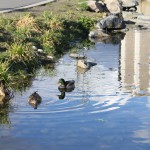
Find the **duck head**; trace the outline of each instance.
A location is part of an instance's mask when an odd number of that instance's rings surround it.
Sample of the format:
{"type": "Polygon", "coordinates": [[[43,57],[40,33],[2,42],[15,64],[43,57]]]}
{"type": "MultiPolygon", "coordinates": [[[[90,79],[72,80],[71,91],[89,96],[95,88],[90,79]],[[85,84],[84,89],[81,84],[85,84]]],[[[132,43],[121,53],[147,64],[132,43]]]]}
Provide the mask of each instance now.
{"type": "Polygon", "coordinates": [[[59,78],[58,85],[59,83],[61,87],[65,87],[66,84],[64,83],[66,83],[64,79],[62,77],[60,80],[59,78]]]}

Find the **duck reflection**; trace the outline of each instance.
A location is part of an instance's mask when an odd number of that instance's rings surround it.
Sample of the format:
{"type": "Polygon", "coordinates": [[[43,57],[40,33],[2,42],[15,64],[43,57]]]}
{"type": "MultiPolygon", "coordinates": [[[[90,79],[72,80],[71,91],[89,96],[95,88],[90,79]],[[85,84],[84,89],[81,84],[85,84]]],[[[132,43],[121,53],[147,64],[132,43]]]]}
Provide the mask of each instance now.
{"type": "Polygon", "coordinates": [[[72,92],[73,91],[75,87],[74,87],[67,89],[63,89],[59,87],[58,86],[58,90],[61,92],[59,93],[61,94],[57,95],[59,99],[64,99],[66,95],[66,92],[72,92]]]}
{"type": "Polygon", "coordinates": [[[61,92],[60,95],[57,95],[59,99],[64,99],[65,97],[65,92],[61,92]]]}

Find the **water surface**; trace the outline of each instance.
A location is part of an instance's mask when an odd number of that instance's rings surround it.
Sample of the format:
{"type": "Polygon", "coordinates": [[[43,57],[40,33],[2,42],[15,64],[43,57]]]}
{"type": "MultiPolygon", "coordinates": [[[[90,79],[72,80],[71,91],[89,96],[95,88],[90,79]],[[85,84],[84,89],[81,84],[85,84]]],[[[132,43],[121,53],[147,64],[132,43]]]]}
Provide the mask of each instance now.
{"type": "Polygon", "coordinates": [[[37,75],[31,86],[23,92],[16,92],[14,98],[6,108],[0,110],[0,149],[13,150],[30,150],[34,149],[41,150],[93,150],[150,150],[150,92],[150,73],[149,69],[150,57],[149,49],[150,45],[150,35],[149,31],[140,31],[134,30],[128,32],[122,41],[113,42],[108,40],[107,42],[99,41],[96,42],[94,48],[92,45],[87,52],[83,52],[87,55],[88,59],[97,63],[97,65],[86,71],[81,69],[76,66],[76,60],[69,57],[69,54],[64,55],[55,66],[54,70],[46,70],[43,68],[37,71],[37,75]],[[75,87],[74,91],[65,93],[64,99],[59,99],[60,92],[59,92],[57,83],[60,77],[67,80],[71,79],[75,80],[75,87]],[[29,105],[27,101],[30,94],[35,91],[38,91],[42,98],[42,103],[35,109],[29,105]]]}

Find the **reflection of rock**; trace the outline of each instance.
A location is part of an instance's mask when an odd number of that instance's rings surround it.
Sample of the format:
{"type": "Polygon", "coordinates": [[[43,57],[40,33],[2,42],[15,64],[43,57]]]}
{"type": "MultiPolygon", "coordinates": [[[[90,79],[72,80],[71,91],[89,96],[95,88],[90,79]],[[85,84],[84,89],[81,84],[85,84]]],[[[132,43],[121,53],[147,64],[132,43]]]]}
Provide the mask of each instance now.
{"type": "Polygon", "coordinates": [[[121,29],[125,28],[125,23],[123,18],[122,15],[118,14],[120,15],[116,15],[110,14],[112,15],[106,16],[106,17],[99,20],[97,24],[97,28],[98,27],[101,29],[108,30],[121,29]]]}
{"type": "Polygon", "coordinates": [[[122,41],[125,35],[125,33],[121,32],[119,33],[114,34],[104,37],[99,37],[95,38],[97,37],[93,38],[89,37],[90,41],[95,43],[98,42],[108,44],[115,44],[113,45],[118,44],[121,42],[121,39],[122,41]]]}
{"type": "Polygon", "coordinates": [[[86,69],[79,67],[77,67],[77,72],[81,74],[83,74],[89,70],[90,69],[86,69]]]}
{"type": "Polygon", "coordinates": [[[89,10],[97,12],[102,12],[106,10],[106,7],[104,3],[100,1],[99,2],[92,0],[91,0],[87,2],[87,4],[89,8],[89,10]]]}

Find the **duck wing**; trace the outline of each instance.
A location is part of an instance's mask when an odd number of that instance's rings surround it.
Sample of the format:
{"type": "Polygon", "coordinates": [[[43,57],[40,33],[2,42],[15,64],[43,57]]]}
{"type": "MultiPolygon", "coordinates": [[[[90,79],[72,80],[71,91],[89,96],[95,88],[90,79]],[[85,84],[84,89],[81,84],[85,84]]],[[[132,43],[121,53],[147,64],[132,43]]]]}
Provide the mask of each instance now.
{"type": "Polygon", "coordinates": [[[75,81],[73,80],[69,80],[71,81],[66,81],[66,86],[69,85],[74,85],[75,83],[75,81]]]}
{"type": "Polygon", "coordinates": [[[70,81],[66,81],[66,89],[74,89],[75,87],[74,83],[75,85],[75,81],[73,80],[68,80],[70,81]]]}

